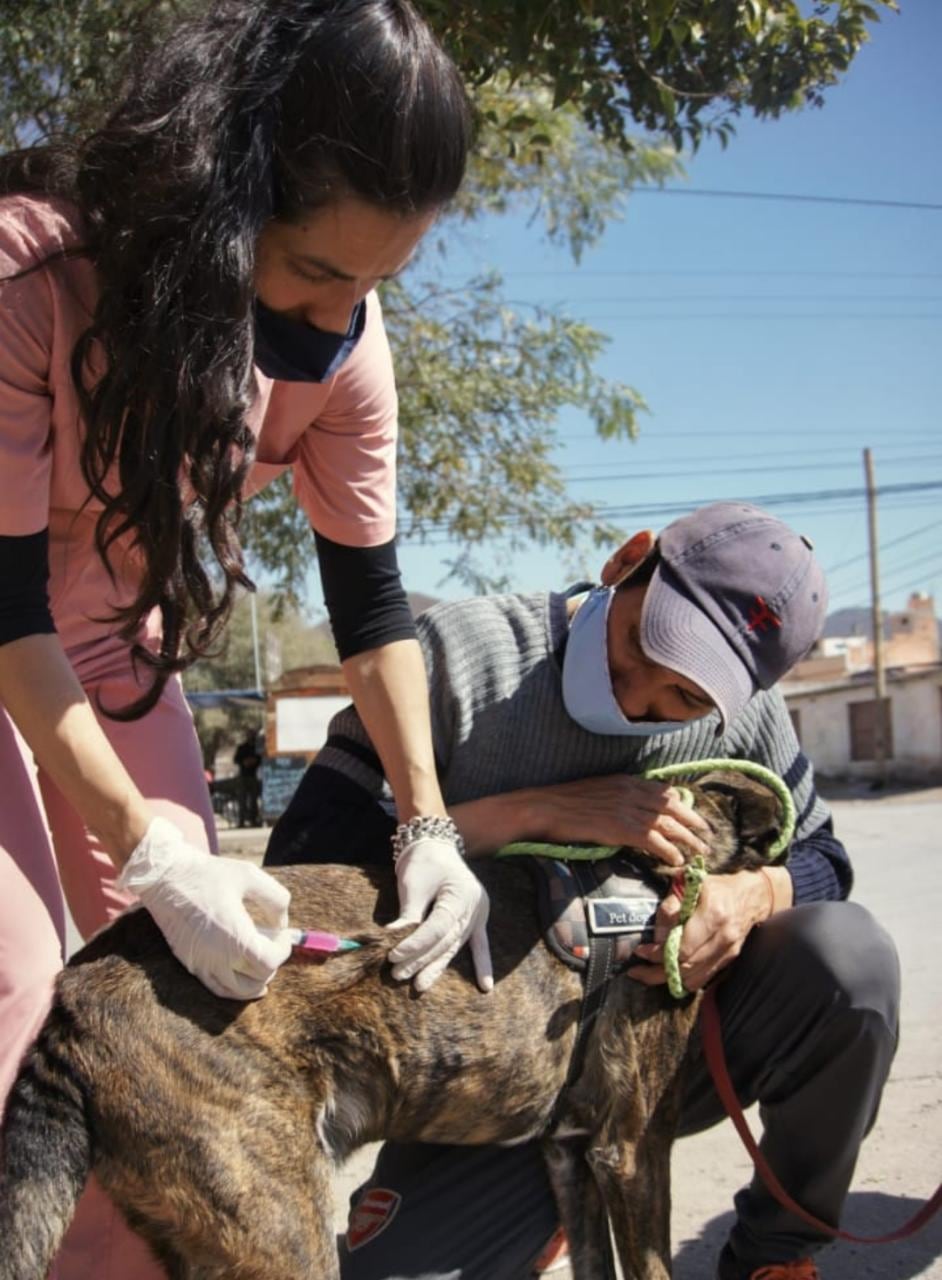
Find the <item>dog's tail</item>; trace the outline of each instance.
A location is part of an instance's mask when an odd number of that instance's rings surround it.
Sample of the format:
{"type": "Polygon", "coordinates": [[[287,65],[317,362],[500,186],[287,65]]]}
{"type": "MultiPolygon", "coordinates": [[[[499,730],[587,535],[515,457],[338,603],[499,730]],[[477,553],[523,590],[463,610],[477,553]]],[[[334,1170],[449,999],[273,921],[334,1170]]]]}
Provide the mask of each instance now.
{"type": "Polygon", "coordinates": [[[68,1054],[68,1030],[54,1010],[44,1025],[37,1042],[24,1061],[6,1104],[0,1144],[0,1280],[44,1280],[70,1221],[91,1168],[93,1152],[86,1117],[86,1092],[68,1054]]]}

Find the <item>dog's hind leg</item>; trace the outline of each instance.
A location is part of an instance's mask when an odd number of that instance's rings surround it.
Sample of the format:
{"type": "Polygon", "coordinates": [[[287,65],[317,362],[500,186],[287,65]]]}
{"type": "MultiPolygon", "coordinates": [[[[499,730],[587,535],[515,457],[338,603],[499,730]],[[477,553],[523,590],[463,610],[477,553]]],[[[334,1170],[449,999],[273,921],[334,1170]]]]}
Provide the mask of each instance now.
{"type": "Polygon", "coordinates": [[[560,1220],[568,1239],[574,1280],[615,1280],[616,1273],[605,1206],[586,1159],[587,1138],[547,1139],[543,1144],[544,1157],[560,1216],[560,1220]]]}
{"type": "Polygon", "coordinates": [[[105,1185],[125,1213],[130,1225],[149,1242],[173,1280],[330,1280],[340,1280],[332,1220],[331,1161],[312,1139],[306,1142],[298,1125],[295,1146],[286,1151],[280,1142],[269,1144],[257,1133],[254,1148],[235,1124],[233,1131],[211,1148],[195,1143],[177,1151],[173,1165],[174,1179],[155,1177],[149,1186],[105,1185]]]}
{"type": "Polygon", "coordinates": [[[165,1239],[154,1248],[170,1280],[303,1280],[339,1280],[340,1274],[330,1210],[330,1187],[317,1189],[312,1185],[306,1189],[311,1200],[327,1209],[326,1213],[310,1212],[290,1230],[271,1229],[271,1199],[259,1198],[251,1223],[228,1224],[223,1238],[217,1240],[218,1247],[205,1247],[195,1250],[188,1241],[181,1252],[175,1244],[165,1239]]]}
{"type": "Polygon", "coordinates": [[[339,1275],[338,1271],[323,1270],[318,1267],[296,1270],[296,1261],[268,1259],[261,1265],[232,1266],[228,1263],[220,1266],[213,1264],[206,1266],[196,1263],[189,1262],[170,1251],[160,1260],[170,1280],[273,1280],[274,1276],[281,1280],[329,1280],[335,1280],[339,1275]]]}

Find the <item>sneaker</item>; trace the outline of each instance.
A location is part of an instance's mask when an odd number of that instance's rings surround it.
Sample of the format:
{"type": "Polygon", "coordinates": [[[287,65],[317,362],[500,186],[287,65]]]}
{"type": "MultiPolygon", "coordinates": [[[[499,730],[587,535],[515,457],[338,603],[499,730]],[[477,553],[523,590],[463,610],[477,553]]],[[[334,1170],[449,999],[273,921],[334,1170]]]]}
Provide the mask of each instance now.
{"type": "Polygon", "coordinates": [[[749,1280],[820,1280],[820,1273],[810,1257],[789,1262],[764,1265],[754,1270],[750,1274],[749,1280]]]}
{"type": "Polygon", "coordinates": [[[728,1244],[720,1255],[716,1280],[821,1280],[817,1267],[809,1257],[792,1261],[767,1264],[751,1269],[744,1270],[742,1264],[737,1262],[728,1244]]]}
{"type": "Polygon", "coordinates": [[[564,1229],[560,1226],[555,1231],[535,1261],[533,1268],[534,1275],[541,1276],[562,1270],[570,1264],[570,1258],[568,1242],[564,1229]]]}

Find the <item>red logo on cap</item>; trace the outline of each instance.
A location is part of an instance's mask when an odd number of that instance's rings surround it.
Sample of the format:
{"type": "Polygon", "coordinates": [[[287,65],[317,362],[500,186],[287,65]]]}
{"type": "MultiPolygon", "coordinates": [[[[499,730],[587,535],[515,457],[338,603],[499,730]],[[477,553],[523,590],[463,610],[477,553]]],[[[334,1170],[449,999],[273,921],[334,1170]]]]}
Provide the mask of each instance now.
{"type": "Polygon", "coordinates": [[[754,599],[754,604],[748,616],[747,623],[747,630],[752,631],[757,630],[763,632],[770,626],[781,627],[781,620],[768,605],[764,598],[757,595],[754,599]]]}
{"type": "Polygon", "coordinates": [[[397,1192],[379,1187],[367,1189],[350,1213],[346,1235],[346,1243],[348,1251],[354,1251],[374,1239],[389,1226],[396,1214],[401,1203],[401,1197],[397,1192]]]}

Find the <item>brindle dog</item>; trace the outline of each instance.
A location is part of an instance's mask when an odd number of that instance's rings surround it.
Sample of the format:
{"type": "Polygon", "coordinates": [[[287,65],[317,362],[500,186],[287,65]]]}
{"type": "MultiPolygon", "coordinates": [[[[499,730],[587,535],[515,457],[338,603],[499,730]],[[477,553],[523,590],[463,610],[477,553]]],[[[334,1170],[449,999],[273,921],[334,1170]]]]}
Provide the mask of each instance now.
{"type": "MultiPolygon", "coordinates": [[[[247,1003],[217,998],[181,967],[145,910],[125,914],[78,952],[58,979],[54,1004],[19,1074],[6,1111],[0,1179],[0,1280],[43,1280],[91,1170],[175,1280],[335,1280],[339,1274],[331,1212],[332,1167],[361,1144],[377,1139],[455,1144],[511,1143],[542,1136],[578,1280],[609,1275],[607,1212],[627,1280],[662,1280],[670,1275],[669,1156],[680,1100],[682,1063],[697,1010],[696,997],[676,1003],[664,991],[619,978],[611,982],[578,1080],[556,1111],[573,1046],[582,993],[581,977],[560,963],[542,943],[530,875],[511,860],[475,864],[491,898],[490,937],[497,985],[490,996],[476,990],[467,958],[458,960],[426,995],[390,978],[385,954],[404,932],[382,929],[398,912],[393,871],[327,866],[287,868],[274,873],[292,890],[292,920],[359,938],[363,948],[319,963],[299,958],[283,966],[263,1000],[247,1003]]],[[[722,871],[757,865],[779,830],[777,802],[764,787],[737,774],[710,775],[693,788],[698,809],[713,828],[713,868],[722,871]]]]}

